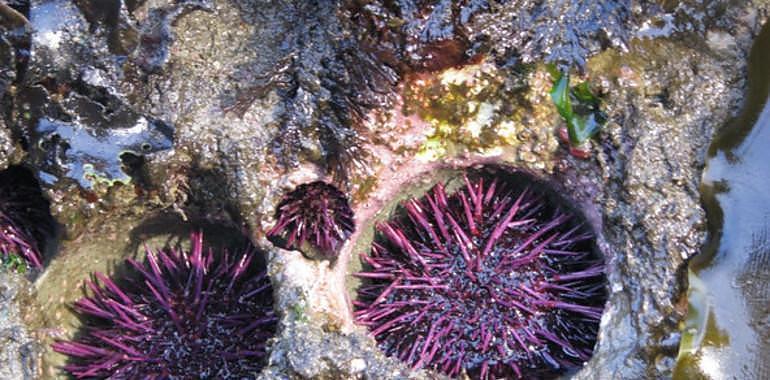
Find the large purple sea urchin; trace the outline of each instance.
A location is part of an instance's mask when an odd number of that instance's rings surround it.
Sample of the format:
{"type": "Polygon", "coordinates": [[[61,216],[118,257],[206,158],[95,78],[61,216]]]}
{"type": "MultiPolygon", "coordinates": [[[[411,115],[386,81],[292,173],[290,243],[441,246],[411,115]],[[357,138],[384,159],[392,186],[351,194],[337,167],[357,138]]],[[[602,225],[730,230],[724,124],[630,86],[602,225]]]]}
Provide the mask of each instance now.
{"type": "Polygon", "coordinates": [[[455,377],[465,372],[473,378],[484,379],[515,378],[549,378],[578,368],[591,357],[606,296],[603,261],[594,253],[592,236],[567,209],[552,205],[552,198],[531,189],[523,189],[514,178],[478,173],[472,180],[465,176],[465,185],[449,196],[441,183],[422,198],[406,201],[400,215],[377,226],[378,234],[369,254],[360,256],[367,270],[355,274],[364,281],[354,305],[356,322],[365,325],[387,355],[396,357],[416,368],[430,368],[455,377]]]}
{"type": "Polygon", "coordinates": [[[272,306],[271,286],[265,272],[259,270],[253,248],[238,257],[225,253],[216,256],[211,248],[204,252],[202,234],[192,234],[192,247],[190,252],[172,249],[148,253],[144,264],[129,259],[130,267],[137,272],[137,276],[127,278],[119,284],[103,275],[97,273],[94,280],[86,283],[91,295],[76,302],[75,308],[84,318],[86,327],[81,337],[73,341],[56,342],[53,349],[71,357],[71,362],[64,368],[77,378],[145,379],[149,378],[186,379],[255,378],[262,367],[266,351],[266,341],[275,334],[276,319],[272,306]]]}
{"type": "Polygon", "coordinates": [[[322,258],[330,259],[335,258],[341,245],[354,231],[353,213],[344,194],[333,186],[319,181],[298,186],[295,190],[285,196],[277,208],[276,215],[277,223],[267,234],[269,239],[275,244],[283,248],[299,250],[306,254],[316,251],[322,258]]]}
{"type": "Polygon", "coordinates": [[[53,232],[54,223],[49,213],[49,205],[43,196],[32,173],[20,167],[12,167],[0,173],[0,254],[4,259],[13,255],[21,257],[31,266],[37,268],[42,267],[42,257],[39,244],[49,235],[53,232]]]}

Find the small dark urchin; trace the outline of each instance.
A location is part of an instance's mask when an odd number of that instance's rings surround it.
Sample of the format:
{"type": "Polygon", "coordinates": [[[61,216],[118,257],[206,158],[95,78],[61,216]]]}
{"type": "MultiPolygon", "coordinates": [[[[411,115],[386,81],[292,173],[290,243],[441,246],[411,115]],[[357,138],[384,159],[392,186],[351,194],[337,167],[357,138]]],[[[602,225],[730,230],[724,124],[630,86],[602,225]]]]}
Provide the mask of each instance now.
{"type": "Polygon", "coordinates": [[[46,237],[52,233],[54,223],[49,213],[49,205],[43,196],[32,173],[20,167],[12,167],[0,173],[0,255],[6,259],[13,255],[23,258],[29,266],[36,268],[42,268],[42,259],[40,244],[46,237]]]}
{"type": "Polygon", "coordinates": [[[330,259],[335,258],[341,245],[354,231],[354,214],[348,203],[346,195],[333,186],[320,181],[301,185],[285,197],[278,206],[276,212],[277,223],[267,234],[269,239],[275,244],[283,248],[299,250],[306,254],[316,251],[322,258],[330,259]]]}
{"type": "Polygon", "coordinates": [[[84,318],[85,327],[81,336],[74,340],[54,343],[53,350],[70,356],[71,360],[64,368],[77,378],[146,379],[188,379],[255,378],[261,369],[266,355],[266,343],[275,333],[276,319],[272,306],[272,288],[265,272],[258,268],[254,249],[249,249],[238,257],[224,254],[215,255],[212,249],[204,251],[201,233],[192,234],[191,252],[173,249],[147,253],[145,263],[128,260],[136,275],[117,282],[97,273],[94,280],[86,284],[91,295],[76,302],[74,307],[84,318]]]}
{"type": "Polygon", "coordinates": [[[464,372],[476,379],[523,378],[550,378],[578,368],[591,357],[606,296],[603,261],[593,252],[592,234],[584,230],[571,212],[554,205],[551,199],[530,189],[522,189],[512,178],[479,174],[472,179],[465,177],[465,185],[449,196],[441,183],[421,199],[412,199],[403,204],[401,215],[377,226],[377,234],[370,253],[361,256],[366,270],[355,274],[364,281],[354,302],[356,323],[366,326],[387,355],[396,357],[415,368],[430,368],[455,377],[464,372]]]}

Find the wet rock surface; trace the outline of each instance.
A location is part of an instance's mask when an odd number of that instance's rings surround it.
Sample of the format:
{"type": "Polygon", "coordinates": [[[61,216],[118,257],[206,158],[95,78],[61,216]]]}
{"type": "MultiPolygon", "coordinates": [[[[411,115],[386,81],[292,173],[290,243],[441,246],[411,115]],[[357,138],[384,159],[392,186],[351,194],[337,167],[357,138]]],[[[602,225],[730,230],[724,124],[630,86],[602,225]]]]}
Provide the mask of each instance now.
{"type": "MultiPolygon", "coordinates": [[[[366,247],[354,243],[366,235],[381,208],[402,198],[405,187],[438,181],[440,170],[490,162],[525,168],[554,180],[587,213],[607,260],[610,295],[594,357],[575,378],[670,377],[679,341],[678,324],[684,316],[685,263],[703,244],[706,224],[697,193],[706,150],[714,131],[737,110],[745,83],[745,58],[753,36],[767,16],[768,3],[679,2],[666,7],[628,2],[577,2],[395,1],[111,1],[36,0],[11,2],[0,46],[5,127],[0,128],[0,167],[19,160],[36,172],[67,237],[45,271],[34,277],[35,306],[5,297],[0,310],[13,310],[0,326],[24,343],[5,345],[0,370],[3,378],[41,377],[54,378],[62,361],[46,347],[54,338],[72,334],[79,327],[66,306],[82,294],[78,286],[93,270],[110,271],[121,259],[136,254],[137,243],[151,236],[171,236],[165,227],[189,218],[241,230],[266,251],[280,322],[262,378],[436,378],[436,374],[410,370],[393,358],[385,358],[363,329],[351,323],[347,270],[366,247]],[[280,250],[264,238],[282,195],[298,185],[318,180],[334,183],[349,194],[357,217],[356,231],[336,262],[312,261],[296,251],[280,250]],[[571,158],[556,136],[563,123],[549,101],[551,81],[541,62],[550,62],[582,72],[603,100],[610,122],[593,143],[589,160],[571,158]],[[149,222],[159,215],[179,215],[162,223],[149,222]],[[28,357],[43,358],[43,366],[30,366],[28,357]]],[[[11,294],[29,285],[22,277],[4,272],[11,294]]]]}
{"type": "MultiPolygon", "coordinates": [[[[14,2],[10,2],[9,5],[3,4],[0,13],[2,19],[0,43],[0,103],[6,111],[9,107],[9,98],[6,94],[18,76],[16,71],[21,71],[28,58],[29,52],[28,36],[29,30],[27,21],[21,12],[28,9],[21,4],[17,4],[18,10],[13,8],[14,2]]],[[[5,118],[0,124],[0,169],[5,169],[9,164],[13,164],[21,159],[22,153],[17,147],[10,130],[6,125],[5,118]]]]}
{"type": "Polygon", "coordinates": [[[0,327],[0,376],[9,379],[27,379],[34,378],[39,371],[39,365],[37,354],[41,349],[38,342],[30,335],[22,316],[25,308],[30,306],[30,302],[32,290],[27,280],[13,273],[0,273],[0,313],[0,318],[3,322],[0,327]]]}
{"type": "Polygon", "coordinates": [[[9,131],[4,124],[0,124],[0,170],[5,169],[11,162],[13,156],[16,151],[16,148],[9,131]]]}

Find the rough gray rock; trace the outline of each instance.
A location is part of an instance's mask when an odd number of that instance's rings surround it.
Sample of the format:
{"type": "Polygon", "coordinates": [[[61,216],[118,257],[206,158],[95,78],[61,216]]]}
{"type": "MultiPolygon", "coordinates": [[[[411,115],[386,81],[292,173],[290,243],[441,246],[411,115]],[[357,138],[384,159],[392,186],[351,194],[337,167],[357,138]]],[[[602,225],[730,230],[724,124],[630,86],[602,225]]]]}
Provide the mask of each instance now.
{"type": "Polygon", "coordinates": [[[11,135],[10,130],[6,128],[4,122],[0,121],[0,170],[6,169],[11,162],[13,156],[16,151],[16,148],[13,142],[11,135]]]}
{"type": "Polygon", "coordinates": [[[39,363],[35,354],[40,350],[39,343],[30,335],[22,317],[23,313],[22,308],[30,307],[29,299],[31,291],[28,281],[13,273],[5,273],[3,270],[0,274],[0,376],[4,379],[34,379],[39,371],[39,363]]]}

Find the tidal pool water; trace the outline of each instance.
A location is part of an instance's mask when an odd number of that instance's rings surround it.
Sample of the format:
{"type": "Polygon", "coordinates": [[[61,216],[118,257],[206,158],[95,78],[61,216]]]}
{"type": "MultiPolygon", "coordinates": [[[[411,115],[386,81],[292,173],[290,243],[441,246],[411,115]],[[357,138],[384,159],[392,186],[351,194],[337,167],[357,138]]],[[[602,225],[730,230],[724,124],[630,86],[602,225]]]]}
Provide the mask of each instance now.
{"type": "Polygon", "coordinates": [[[702,199],[708,215],[710,239],[703,252],[690,263],[689,315],[684,329],[678,364],[674,379],[770,379],[770,85],[770,23],[764,27],[753,46],[750,56],[747,100],[741,114],[727,125],[712,143],[701,189],[702,199]]]}

